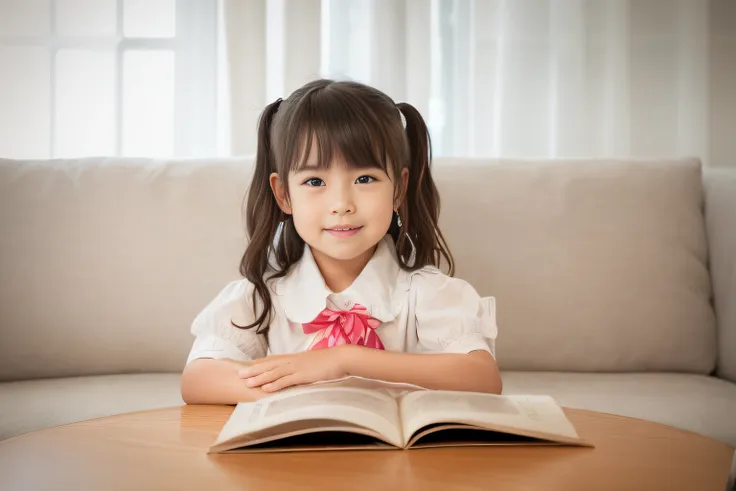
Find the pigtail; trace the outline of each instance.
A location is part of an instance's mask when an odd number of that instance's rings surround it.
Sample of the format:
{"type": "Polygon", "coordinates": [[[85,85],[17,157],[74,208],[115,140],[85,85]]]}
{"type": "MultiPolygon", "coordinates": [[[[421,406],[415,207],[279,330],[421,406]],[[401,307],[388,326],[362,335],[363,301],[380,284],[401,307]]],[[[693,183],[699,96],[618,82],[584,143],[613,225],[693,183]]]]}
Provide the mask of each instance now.
{"type": "Polygon", "coordinates": [[[249,280],[255,287],[253,294],[252,303],[257,316],[255,322],[246,326],[239,326],[231,321],[234,326],[244,329],[257,327],[257,332],[266,332],[271,321],[272,302],[264,276],[269,267],[269,260],[278,226],[283,217],[283,213],[278,206],[271,190],[269,180],[270,174],[276,170],[273,161],[274,157],[271,139],[271,126],[282,100],[279,99],[266,107],[259,118],[258,131],[258,142],[254,172],[247,194],[246,215],[246,231],[248,243],[240,264],[240,274],[249,280]],[[259,303],[262,307],[261,311],[256,307],[259,303]]]}
{"type": "Polygon", "coordinates": [[[440,196],[431,174],[430,167],[432,157],[430,136],[426,125],[420,113],[409,103],[400,103],[396,105],[406,120],[406,133],[409,150],[409,182],[399,209],[402,224],[396,243],[398,255],[406,260],[413,254],[414,260],[410,266],[413,271],[430,264],[440,268],[443,257],[448,266],[450,276],[454,275],[454,261],[447,244],[439,228],[440,196]]]}

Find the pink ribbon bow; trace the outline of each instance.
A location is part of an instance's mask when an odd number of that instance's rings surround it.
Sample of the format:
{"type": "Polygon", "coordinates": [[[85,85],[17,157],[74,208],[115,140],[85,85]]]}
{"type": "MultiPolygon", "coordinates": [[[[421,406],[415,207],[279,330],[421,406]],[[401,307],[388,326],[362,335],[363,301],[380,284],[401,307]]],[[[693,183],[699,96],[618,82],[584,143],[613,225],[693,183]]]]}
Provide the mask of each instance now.
{"type": "Polygon", "coordinates": [[[311,322],[302,324],[305,334],[317,333],[308,350],[332,347],[347,344],[352,344],[379,349],[385,349],[375,329],[380,325],[380,321],[370,316],[364,306],[355,304],[350,311],[337,311],[326,308],[311,322]]]}

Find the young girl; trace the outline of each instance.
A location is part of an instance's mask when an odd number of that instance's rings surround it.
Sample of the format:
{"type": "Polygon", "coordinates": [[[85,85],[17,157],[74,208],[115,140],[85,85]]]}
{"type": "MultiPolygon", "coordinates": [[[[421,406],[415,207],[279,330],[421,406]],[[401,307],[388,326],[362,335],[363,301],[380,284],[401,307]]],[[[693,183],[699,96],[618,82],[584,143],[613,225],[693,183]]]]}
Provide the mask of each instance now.
{"type": "Polygon", "coordinates": [[[381,91],[358,83],[320,80],[305,85],[285,100],[280,99],[266,107],[259,121],[256,163],[246,202],[248,243],[239,269],[244,279],[230,283],[194,320],[191,331],[196,337],[182,376],[182,397],[187,403],[228,404],[252,400],[287,387],[354,375],[383,380],[417,384],[426,388],[501,393],[502,384],[493,353],[496,333],[494,298],[481,298],[467,282],[450,277],[455,271],[452,256],[438,227],[439,196],[430,172],[431,150],[427,128],[419,112],[407,103],[396,104],[381,91]],[[449,277],[438,270],[442,257],[449,264],[449,277]]]}

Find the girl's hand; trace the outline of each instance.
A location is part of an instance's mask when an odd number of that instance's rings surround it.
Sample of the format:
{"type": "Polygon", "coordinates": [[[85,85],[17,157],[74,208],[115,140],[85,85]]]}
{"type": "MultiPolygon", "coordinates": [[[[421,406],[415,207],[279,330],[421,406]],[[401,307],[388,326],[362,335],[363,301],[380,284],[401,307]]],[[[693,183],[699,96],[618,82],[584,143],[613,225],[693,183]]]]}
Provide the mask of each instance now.
{"type": "Polygon", "coordinates": [[[311,350],[295,354],[279,355],[273,355],[253,361],[251,365],[238,371],[240,378],[245,379],[246,385],[251,388],[260,387],[265,392],[274,392],[288,387],[326,380],[340,378],[347,375],[344,365],[344,359],[350,346],[346,345],[336,347],[311,350]]]}

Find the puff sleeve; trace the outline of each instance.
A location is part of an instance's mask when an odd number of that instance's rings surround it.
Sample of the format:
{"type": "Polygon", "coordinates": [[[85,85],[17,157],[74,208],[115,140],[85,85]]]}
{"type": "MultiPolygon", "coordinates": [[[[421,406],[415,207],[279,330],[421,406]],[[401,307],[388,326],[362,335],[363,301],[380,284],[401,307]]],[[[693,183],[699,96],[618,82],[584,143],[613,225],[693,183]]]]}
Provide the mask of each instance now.
{"type": "Polygon", "coordinates": [[[191,333],[196,337],[187,360],[187,364],[198,358],[227,358],[243,361],[247,361],[265,356],[267,351],[267,340],[265,335],[256,333],[256,328],[246,329],[240,329],[232,325],[231,321],[239,325],[246,325],[255,321],[255,315],[251,306],[254,287],[250,281],[244,279],[231,282],[196,316],[191,327],[191,333]]]}
{"type": "Polygon", "coordinates": [[[486,350],[495,358],[495,341],[497,334],[495,297],[481,297],[471,285],[465,281],[437,272],[433,274],[420,274],[416,281],[416,303],[415,312],[418,347],[421,352],[446,353],[467,353],[477,350],[486,350]]]}

